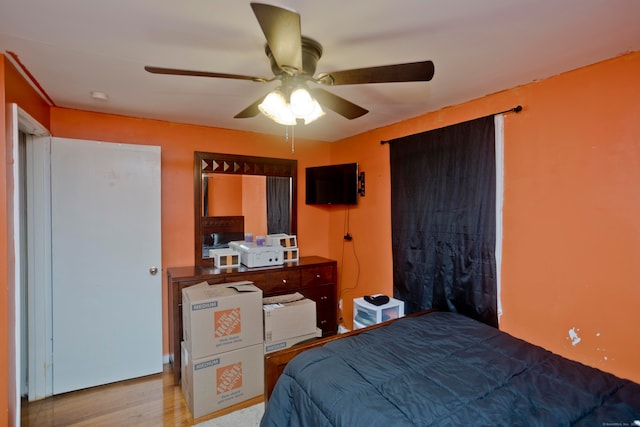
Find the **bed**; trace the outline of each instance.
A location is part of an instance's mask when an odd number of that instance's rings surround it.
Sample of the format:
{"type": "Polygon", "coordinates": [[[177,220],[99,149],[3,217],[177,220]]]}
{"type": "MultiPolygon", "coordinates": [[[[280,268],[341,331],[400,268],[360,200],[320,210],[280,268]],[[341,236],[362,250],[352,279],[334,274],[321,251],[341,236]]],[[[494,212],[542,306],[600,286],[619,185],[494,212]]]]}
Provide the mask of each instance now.
{"type": "Polygon", "coordinates": [[[538,426],[575,425],[579,426],[640,425],[640,385],[562,357],[459,314],[443,312],[432,312],[421,315],[406,317],[347,337],[315,342],[308,349],[303,346],[272,354],[266,361],[266,379],[268,384],[270,376],[279,376],[272,393],[267,383],[267,407],[260,426],[349,426],[497,426],[538,426]]]}

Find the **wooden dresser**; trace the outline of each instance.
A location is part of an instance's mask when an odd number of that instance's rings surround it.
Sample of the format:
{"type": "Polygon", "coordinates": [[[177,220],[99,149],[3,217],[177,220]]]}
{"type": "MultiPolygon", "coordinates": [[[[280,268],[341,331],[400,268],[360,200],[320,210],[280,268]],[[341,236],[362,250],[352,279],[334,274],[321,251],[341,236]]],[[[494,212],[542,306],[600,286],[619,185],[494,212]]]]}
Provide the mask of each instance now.
{"type": "Polygon", "coordinates": [[[218,284],[239,281],[250,281],[263,290],[263,297],[298,292],[316,302],[317,326],[323,330],[323,336],[334,335],[337,331],[337,268],[336,261],[316,256],[301,257],[298,262],[290,262],[278,267],[250,268],[243,266],[232,268],[213,268],[198,266],[169,268],[167,272],[168,276],[169,343],[174,374],[174,383],[178,384],[180,380],[182,328],[182,289],[206,281],[210,284],[218,284]]]}

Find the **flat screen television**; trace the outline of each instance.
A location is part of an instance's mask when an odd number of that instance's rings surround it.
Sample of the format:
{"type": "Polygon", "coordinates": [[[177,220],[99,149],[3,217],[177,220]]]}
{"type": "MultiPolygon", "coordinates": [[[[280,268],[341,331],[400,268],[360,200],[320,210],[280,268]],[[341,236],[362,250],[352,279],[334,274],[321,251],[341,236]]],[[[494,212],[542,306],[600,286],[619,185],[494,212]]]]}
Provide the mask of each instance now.
{"type": "Polygon", "coordinates": [[[356,163],[311,167],[306,168],[306,204],[313,205],[353,205],[358,203],[358,164],[356,163]]]}

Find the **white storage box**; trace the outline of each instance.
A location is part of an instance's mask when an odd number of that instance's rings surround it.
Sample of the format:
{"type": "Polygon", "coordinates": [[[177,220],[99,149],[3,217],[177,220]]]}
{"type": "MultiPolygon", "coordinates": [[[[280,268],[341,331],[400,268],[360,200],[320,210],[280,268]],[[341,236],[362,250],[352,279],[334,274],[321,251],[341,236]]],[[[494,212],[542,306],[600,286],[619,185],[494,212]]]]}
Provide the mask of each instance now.
{"type": "Polygon", "coordinates": [[[263,345],[259,344],[197,359],[192,359],[186,346],[183,341],[181,364],[182,382],[181,386],[183,394],[194,419],[258,396],[264,394],[264,374],[263,345]]]}
{"type": "Polygon", "coordinates": [[[316,315],[316,305],[314,301],[305,298],[300,300],[291,302],[263,305],[264,319],[264,342],[268,344],[294,337],[315,333],[317,328],[316,315]]]}
{"type": "Polygon", "coordinates": [[[298,248],[283,248],[283,254],[284,262],[289,262],[298,261],[299,259],[299,253],[298,248]]]}
{"type": "Polygon", "coordinates": [[[404,316],[404,302],[393,298],[390,298],[388,303],[378,306],[368,303],[362,297],[354,299],[354,306],[353,310],[354,318],[354,329],[358,329],[385,321],[399,318],[404,316]]]}
{"type": "Polygon", "coordinates": [[[316,328],[316,332],[300,336],[288,338],[285,339],[264,344],[264,352],[265,354],[284,349],[289,348],[297,344],[314,338],[318,338],[322,336],[322,331],[320,328],[316,328]]]}
{"type": "Polygon", "coordinates": [[[287,248],[292,248],[298,246],[297,241],[297,235],[289,235],[282,233],[280,234],[275,234],[267,235],[267,244],[271,246],[279,246],[287,248]]]}
{"type": "Polygon", "coordinates": [[[241,262],[240,257],[240,253],[232,249],[226,248],[224,249],[209,249],[209,257],[213,259],[214,266],[219,267],[239,267],[241,262]]]}
{"type": "Polygon", "coordinates": [[[229,246],[240,253],[240,257],[241,263],[250,268],[256,267],[273,266],[282,265],[284,262],[283,248],[279,246],[260,246],[255,243],[249,242],[235,241],[229,243],[229,246]]]}
{"type": "Polygon", "coordinates": [[[262,343],[262,291],[250,282],[244,281],[214,285],[210,285],[205,282],[182,289],[183,303],[183,335],[185,343],[190,352],[193,359],[262,343]]]}

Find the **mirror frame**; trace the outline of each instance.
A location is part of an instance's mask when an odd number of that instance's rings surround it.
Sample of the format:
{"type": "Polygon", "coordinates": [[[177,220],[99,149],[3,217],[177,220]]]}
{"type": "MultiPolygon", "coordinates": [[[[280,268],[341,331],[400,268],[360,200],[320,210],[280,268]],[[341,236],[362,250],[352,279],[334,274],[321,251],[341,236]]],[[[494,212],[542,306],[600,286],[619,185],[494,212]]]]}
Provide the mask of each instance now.
{"type": "Polygon", "coordinates": [[[239,175],[256,175],[286,177],[292,178],[290,225],[291,233],[297,235],[297,160],[217,153],[203,152],[194,152],[194,218],[195,266],[213,267],[213,259],[203,259],[202,255],[203,239],[203,225],[209,217],[202,217],[202,173],[215,173],[239,175]]]}

